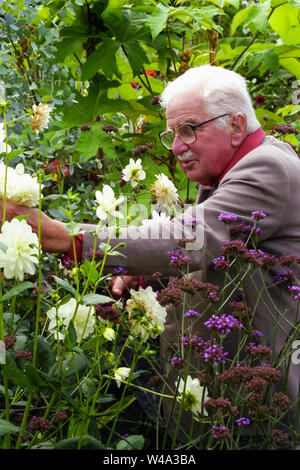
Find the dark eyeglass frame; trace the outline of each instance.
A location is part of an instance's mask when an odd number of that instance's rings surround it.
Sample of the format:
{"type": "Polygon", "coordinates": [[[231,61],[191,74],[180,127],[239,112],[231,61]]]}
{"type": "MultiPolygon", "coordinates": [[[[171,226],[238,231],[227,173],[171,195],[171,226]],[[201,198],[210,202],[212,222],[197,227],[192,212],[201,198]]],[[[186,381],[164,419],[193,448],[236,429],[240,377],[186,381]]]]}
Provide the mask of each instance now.
{"type": "MultiPolygon", "coordinates": [[[[188,123],[184,123],[178,126],[179,129],[182,126],[188,126],[193,130],[194,134],[194,139],[192,142],[186,143],[179,135],[179,137],[182,141],[188,145],[192,144],[197,141],[197,136],[195,132],[195,129],[204,125],[219,118],[220,118],[230,114],[226,113],[210,119],[199,124],[195,125],[188,123]]],[[[161,141],[161,142],[168,150],[172,150],[172,146],[170,147],[165,144],[162,139],[165,134],[172,132],[171,130],[165,130],[161,132],[160,131],[159,137],[161,141]]],[[[174,131],[173,130],[174,137],[174,139],[176,135],[176,131],[174,131]]]]}

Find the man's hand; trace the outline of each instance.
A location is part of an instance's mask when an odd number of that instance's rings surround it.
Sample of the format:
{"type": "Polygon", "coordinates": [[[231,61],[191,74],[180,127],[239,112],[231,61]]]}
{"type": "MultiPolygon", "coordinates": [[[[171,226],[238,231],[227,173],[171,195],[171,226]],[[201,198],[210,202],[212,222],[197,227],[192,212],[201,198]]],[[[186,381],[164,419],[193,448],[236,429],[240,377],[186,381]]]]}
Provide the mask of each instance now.
{"type": "Polygon", "coordinates": [[[138,278],[137,276],[116,276],[111,278],[111,290],[114,297],[119,298],[121,297],[128,291],[132,288],[137,288],[138,278]]]}
{"type": "MultiPolygon", "coordinates": [[[[41,244],[43,251],[57,253],[67,253],[71,244],[72,238],[66,228],[66,224],[48,217],[45,213],[41,212],[41,244]]],[[[24,216],[29,215],[26,220],[28,224],[32,227],[32,231],[38,235],[39,219],[39,213],[38,209],[32,208],[11,203],[7,201],[6,204],[5,221],[10,221],[17,216],[24,216]]],[[[3,214],[3,201],[0,199],[0,223],[2,226],[3,214]]]]}

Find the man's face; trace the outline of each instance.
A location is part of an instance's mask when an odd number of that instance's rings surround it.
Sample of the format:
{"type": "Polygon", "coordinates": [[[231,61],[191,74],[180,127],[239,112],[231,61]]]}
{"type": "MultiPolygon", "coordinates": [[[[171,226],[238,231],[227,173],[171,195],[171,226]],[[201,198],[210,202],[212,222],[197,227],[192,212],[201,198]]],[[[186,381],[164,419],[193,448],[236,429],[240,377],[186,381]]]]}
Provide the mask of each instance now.
{"type": "MultiPolygon", "coordinates": [[[[217,127],[214,121],[195,129],[197,140],[192,144],[187,145],[177,136],[175,136],[172,150],[178,161],[181,168],[190,180],[197,182],[204,185],[213,185],[233,156],[236,149],[232,146],[231,131],[231,127],[223,129],[217,127]]],[[[174,130],[182,123],[198,124],[216,116],[208,116],[200,100],[195,98],[192,94],[188,93],[171,98],[166,111],[167,127],[174,130]]]]}

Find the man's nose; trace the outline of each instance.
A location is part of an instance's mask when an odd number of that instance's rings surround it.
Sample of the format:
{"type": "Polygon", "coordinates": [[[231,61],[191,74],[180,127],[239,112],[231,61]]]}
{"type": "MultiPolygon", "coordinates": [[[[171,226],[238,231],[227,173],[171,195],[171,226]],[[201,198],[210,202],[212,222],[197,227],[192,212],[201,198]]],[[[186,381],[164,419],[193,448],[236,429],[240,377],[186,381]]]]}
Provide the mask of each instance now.
{"type": "Polygon", "coordinates": [[[189,150],[189,146],[182,141],[176,134],[173,143],[172,150],[175,155],[180,155],[188,150],[189,150]]]}

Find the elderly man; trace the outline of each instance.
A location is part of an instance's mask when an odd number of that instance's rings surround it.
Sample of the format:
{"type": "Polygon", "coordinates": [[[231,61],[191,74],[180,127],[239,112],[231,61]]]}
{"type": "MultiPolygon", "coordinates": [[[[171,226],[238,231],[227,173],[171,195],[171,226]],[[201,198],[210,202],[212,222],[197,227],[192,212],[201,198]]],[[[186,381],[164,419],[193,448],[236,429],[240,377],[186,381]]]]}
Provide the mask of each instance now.
{"type": "MultiPolygon", "coordinates": [[[[217,217],[222,213],[233,213],[239,222],[252,223],[251,214],[255,210],[263,211],[267,216],[260,221],[261,231],[257,248],[279,258],[283,253],[300,256],[300,160],[288,144],[279,141],[263,132],[256,118],[244,80],[240,75],[222,68],[206,65],[192,69],[168,84],[161,98],[162,105],[166,107],[167,128],[160,136],[163,144],[174,153],[182,170],[190,180],[199,183],[199,194],[195,206],[187,209],[183,215],[167,222],[152,221],[153,228],[162,229],[161,224],[168,225],[170,237],[145,241],[147,227],[129,227],[124,236],[114,242],[126,241],[125,257],[115,256],[107,259],[107,270],[123,265],[131,276],[141,275],[147,276],[159,270],[165,278],[178,274],[170,264],[167,252],[178,249],[176,227],[183,219],[196,217],[203,234],[203,243],[196,249],[185,250],[181,247],[181,252],[190,258],[190,277],[222,286],[225,274],[214,270],[212,260],[221,256],[222,241],[228,239],[227,226],[217,217]]],[[[243,284],[246,303],[255,313],[254,326],[264,334],[265,342],[273,348],[274,354],[278,355],[294,324],[297,304],[288,291],[275,286],[270,289],[268,296],[260,295],[262,283],[268,286],[272,285],[274,277],[281,267],[262,268],[263,276],[244,277],[243,284]],[[278,326],[274,342],[274,325],[278,326]]],[[[71,238],[63,223],[53,220],[42,214],[42,246],[45,251],[68,253],[71,246],[71,238]]],[[[177,313],[170,307],[161,343],[161,354],[165,371],[168,375],[170,385],[176,380],[176,370],[170,370],[169,361],[176,351],[173,344],[178,342],[177,326],[182,320],[182,307],[177,313]]],[[[93,225],[83,225],[84,235],[77,242],[78,256],[83,256],[94,244],[93,225]]],[[[288,381],[288,391],[293,403],[298,399],[299,381],[299,365],[291,363],[288,381]]],[[[28,212],[28,208],[18,208],[8,205],[7,218],[28,212]]],[[[195,324],[193,331],[204,335],[203,318],[195,324]]],[[[115,293],[121,292],[124,287],[119,277],[114,282],[115,293]]],[[[28,221],[37,232],[36,214],[33,210],[28,221]]],[[[296,276],[300,277],[300,265],[295,263],[291,266],[296,276]]],[[[104,228],[98,237],[103,240],[107,239],[108,233],[104,228]]],[[[233,355],[237,344],[230,342],[228,347],[233,355]]],[[[127,278],[128,286],[133,285],[132,278],[127,278]]]]}

